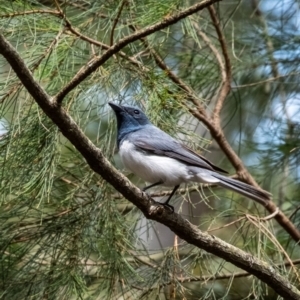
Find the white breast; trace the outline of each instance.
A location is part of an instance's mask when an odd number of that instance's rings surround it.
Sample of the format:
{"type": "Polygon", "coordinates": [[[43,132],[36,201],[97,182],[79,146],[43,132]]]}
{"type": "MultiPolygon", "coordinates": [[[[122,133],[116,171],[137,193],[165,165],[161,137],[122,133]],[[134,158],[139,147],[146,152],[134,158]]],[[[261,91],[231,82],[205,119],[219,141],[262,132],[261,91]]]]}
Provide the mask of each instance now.
{"type": "Polygon", "coordinates": [[[123,141],[120,147],[119,153],[123,163],[125,167],[144,180],[150,183],[155,183],[161,181],[163,182],[163,185],[170,186],[174,186],[186,182],[191,181],[192,177],[188,171],[188,167],[182,163],[172,158],[154,155],[150,155],[146,154],[141,151],[136,150],[135,146],[129,141],[123,141]]]}

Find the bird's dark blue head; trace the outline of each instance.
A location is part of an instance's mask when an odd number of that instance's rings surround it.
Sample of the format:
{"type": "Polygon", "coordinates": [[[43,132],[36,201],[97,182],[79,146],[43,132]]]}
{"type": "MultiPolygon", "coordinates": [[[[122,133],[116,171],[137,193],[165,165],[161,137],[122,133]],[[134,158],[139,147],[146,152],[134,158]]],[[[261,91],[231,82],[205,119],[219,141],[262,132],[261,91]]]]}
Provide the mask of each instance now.
{"type": "Polygon", "coordinates": [[[118,146],[120,142],[127,134],[136,131],[151,123],[145,114],[139,108],[130,106],[124,106],[118,105],[112,102],[107,103],[109,104],[114,111],[117,119],[118,137],[117,135],[118,146]]]}

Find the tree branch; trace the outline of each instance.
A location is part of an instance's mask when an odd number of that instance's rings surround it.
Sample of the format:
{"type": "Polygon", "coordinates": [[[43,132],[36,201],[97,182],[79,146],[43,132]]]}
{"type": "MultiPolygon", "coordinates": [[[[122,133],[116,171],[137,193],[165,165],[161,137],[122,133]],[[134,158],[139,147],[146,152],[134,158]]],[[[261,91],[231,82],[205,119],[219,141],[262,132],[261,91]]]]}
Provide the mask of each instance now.
{"type": "MultiPolygon", "coordinates": [[[[72,24],[63,11],[60,7],[59,3],[55,0],[55,3],[58,10],[58,13],[52,13],[52,14],[56,15],[60,18],[61,18],[65,21],[65,25],[68,30],[76,36],[77,36],[82,40],[89,43],[89,44],[94,45],[104,50],[106,50],[110,49],[110,46],[106,44],[91,38],[90,37],[83,34],[76,29],[72,24]]],[[[121,51],[118,51],[118,55],[132,63],[134,65],[143,69],[145,69],[143,65],[137,60],[133,58],[126,55],[127,54],[121,51]]],[[[120,10],[120,14],[123,7],[126,2],[126,0],[124,0],[124,4],[122,4],[122,6],[120,10]]],[[[112,34],[111,39],[113,39],[113,31],[112,30],[112,34]]],[[[119,21],[115,18],[115,22],[119,21]]],[[[38,14],[41,11],[37,11],[38,14]]],[[[117,23],[114,23],[115,27],[117,23]]]]}
{"type": "Polygon", "coordinates": [[[201,231],[196,227],[176,213],[171,213],[155,202],[131,183],[126,177],[116,170],[104,156],[100,150],[88,139],[70,116],[57,102],[53,101],[50,97],[34,79],[31,73],[21,58],[13,47],[6,40],[0,33],[0,54],[4,56],[23,84],[28,91],[49,118],[56,124],[63,134],[83,156],[91,168],[127,198],[131,202],[141,210],[148,219],[155,220],[167,226],[179,237],[196,246],[222,258],[240,268],[254,275],[275,290],[280,296],[290,299],[300,299],[300,292],[292,285],[272,267],[265,262],[215,237],[201,231]]]}
{"type": "Polygon", "coordinates": [[[53,10],[44,9],[46,10],[37,9],[39,10],[31,10],[19,12],[10,13],[8,14],[4,14],[0,15],[0,18],[11,18],[19,16],[29,15],[32,14],[50,14],[55,15],[61,17],[61,13],[59,11],[53,10]]]}
{"type": "Polygon", "coordinates": [[[127,5],[127,0],[123,0],[117,14],[116,18],[114,20],[113,25],[111,30],[110,41],[110,45],[111,47],[114,43],[114,32],[119,19],[123,9],[125,5],[126,3],[127,5]]]}
{"type": "Polygon", "coordinates": [[[220,66],[222,70],[221,72],[222,76],[222,85],[217,97],[217,101],[214,109],[212,118],[215,122],[219,124],[220,122],[220,113],[224,102],[231,89],[231,64],[228,52],[224,35],[220,27],[220,23],[213,5],[212,5],[208,7],[208,8],[211,18],[217,34],[222,51],[225,64],[220,65],[220,66]]]}
{"type": "Polygon", "coordinates": [[[156,23],[122,39],[117,43],[112,46],[100,57],[96,59],[91,63],[87,65],[77,73],[69,83],[55,96],[55,100],[57,103],[61,103],[66,95],[85,79],[93,72],[102,65],[112,56],[127,45],[137,40],[147,36],[155,32],[165,28],[176,23],[182,19],[194,13],[203,9],[216,2],[221,0],[205,0],[200,3],[198,3],[184,10],[177,14],[170,16],[165,17],[163,21],[156,23]]]}
{"type": "MultiPolygon", "coordinates": [[[[158,67],[162,69],[172,82],[173,82],[182,90],[186,92],[188,100],[193,103],[194,108],[189,107],[185,104],[190,113],[197,119],[206,125],[212,136],[232,164],[236,170],[238,177],[247,183],[254,186],[260,190],[260,187],[248,171],[239,156],[235,152],[227,140],[221,126],[219,117],[216,117],[216,111],[219,115],[220,112],[226,97],[230,91],[231,66],[225,43],[225,39],[219,26],[214,10],[212,10],[212,15],[221,45],[225,62],[225,66],[215,47],[211,45],[208,39],[201,35],[216,57],[222,70],[223,83],[220,90],[217,103],[212,118],[208,117],[203,106],[191,88],[187,85],[171,70],[160,56],[155,50],[150,48],[146,38],[140,38],[146,48],[153,57],[158,67]]],[[[271,214],[275,214],[275,219],[289,234],[296,242],[300,242],[300,232],[283,212],[279,210],[276,204],[270,200],[265,207],[271,214]]],[[[137,29],[132,25],[133,30],[137,29]]]]}

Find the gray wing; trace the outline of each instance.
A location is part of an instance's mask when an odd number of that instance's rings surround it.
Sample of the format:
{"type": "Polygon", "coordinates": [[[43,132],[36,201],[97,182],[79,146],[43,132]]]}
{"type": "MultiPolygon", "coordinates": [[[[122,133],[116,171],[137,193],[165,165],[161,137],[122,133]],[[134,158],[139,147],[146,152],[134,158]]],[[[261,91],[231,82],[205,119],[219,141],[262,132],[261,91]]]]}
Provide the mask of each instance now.
{"type": "Polygon", "coordinates": [[[161,156],[165,156],[176,159],[191,166],[194,166],[210,170],[225,173],[229,173],[214,165],[208,160],[195,152],[186,146],[177,141],[173,138],[158,128],[152,125],[144,127],[145,128],[132,133],[128,137],[133,144],[137,147],[137,149],[161,156]]]}

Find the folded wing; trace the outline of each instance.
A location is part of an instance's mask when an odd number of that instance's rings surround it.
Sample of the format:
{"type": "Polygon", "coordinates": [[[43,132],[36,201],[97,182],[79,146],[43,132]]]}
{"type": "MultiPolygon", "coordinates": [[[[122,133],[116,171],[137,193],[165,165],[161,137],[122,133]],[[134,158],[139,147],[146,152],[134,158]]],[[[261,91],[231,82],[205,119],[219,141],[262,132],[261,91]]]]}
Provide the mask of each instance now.
{"type": "Polygon", "coordinates": [[[213,164],[208,160],[202,156],[198,154],[186,146],[180,143],[164,132],[157,128],[153,126],[149,126],[144,130],[139,130],[138,132],[134,132],[130,138],[131,142],[140,150],[148,152],[149,154],[153,154],[161,156],[165,156],[176,159],[189,165],[217,172],[228,173],[224,170],[218,167],[213,164]]]}

